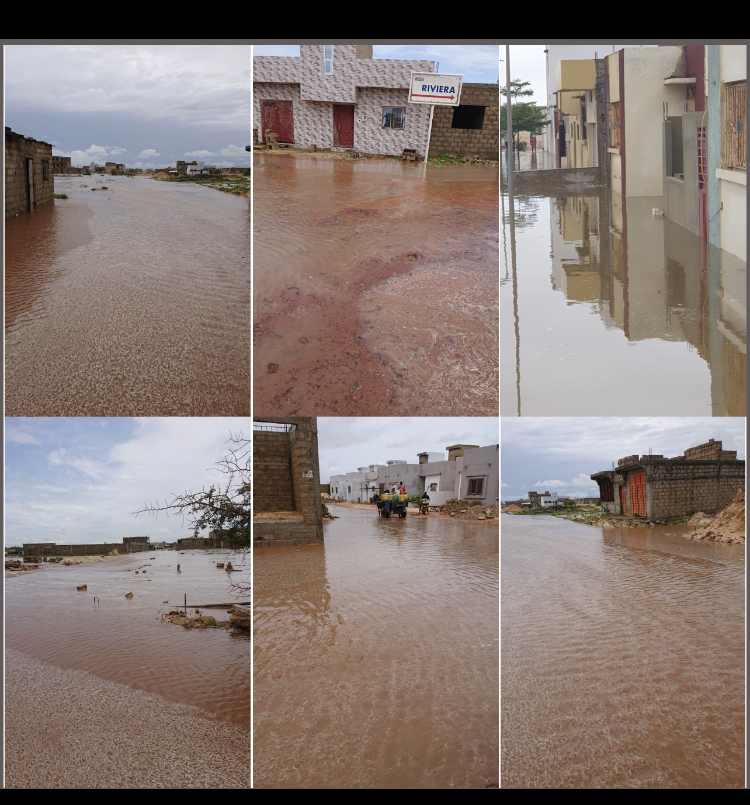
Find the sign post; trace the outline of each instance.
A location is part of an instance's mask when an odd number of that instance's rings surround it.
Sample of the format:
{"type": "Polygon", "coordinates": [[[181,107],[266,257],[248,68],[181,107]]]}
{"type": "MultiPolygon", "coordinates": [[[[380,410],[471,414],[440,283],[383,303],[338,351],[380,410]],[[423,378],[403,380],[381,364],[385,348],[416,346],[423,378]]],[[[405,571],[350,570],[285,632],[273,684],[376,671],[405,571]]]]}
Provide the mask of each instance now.
{"type": "Polygon", "coordinates": [[[428,159],[435,105],[455,107],[459,105],[462,86],[463,76],[454,74],[427,73],[411,71],[411,76],[409,96],[409,103],[418,104],[427,104],[431,106],[427,146],[424,161],[428,159]]]}

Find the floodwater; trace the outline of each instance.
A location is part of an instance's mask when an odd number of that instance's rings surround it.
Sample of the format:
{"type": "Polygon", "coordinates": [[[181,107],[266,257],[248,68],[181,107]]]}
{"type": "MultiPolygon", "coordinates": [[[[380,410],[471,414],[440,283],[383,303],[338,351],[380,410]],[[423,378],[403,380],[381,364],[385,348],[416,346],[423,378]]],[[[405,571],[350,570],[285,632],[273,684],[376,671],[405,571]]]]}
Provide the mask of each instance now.
{"type": "Polygon", "coordinates": [[[510,201],[504,185],[501,202],[504,225],[501,264],[501,415],[506,416],[614,415],[627,416],[746,416],[746,264],[669,220],[654,217],[651,209],[663,207],[661,198],[622,198],[605,190],[596,195],[556,198],[520,196],[513,198],[513,227],[510,218],[510,201]]]}
{"type": "Polygon", "coordinates": [[[745,695],[744,546],[694,542],[682,535],[686,527],[603,529],[543,516],[502,516],[502,788],[728,788],[744,786],[745,739],[744,732],[745,695]]]}
{"type": "Polygon", "coordinates": [[[498,168],[474,166],[428,166],[387,159],[352,161],[262,154],[254,157],[254,403],[263,413],[315,413],[319,415],[451,415],[470,407],[475,415],[496,415],[498,403],[498,168]]]}
{"type": "MultiPolygon", "coordinates": [[[[215,569],[214,561],[224,561],[231,555],[225,550],[210,554],[200,551],[156,551],[108,558],[104,561],[66,567],[41,563],[40,570],[21,573],[6,580],[5,641],[8,648],[61,669],[83,671],[100,678],[155,695],[167,701],[199,708],[206,718],[216,718],[249,730],[250,633],[234,629],[189,630],[160,620],[161,614],[185,603],[199,605],[247,600],[230,590],[227,571],[215,569]],[[77,586],[87,584],[87,591],[76,591],[77,586]],[[132,600],[124,597],[129,591],[134,593],[132,600]]],[[[233,554],[231,562],[243,571],[232,575],[235,582],[250,576],[250,561],[233,554]]],[[[229,619],[224,609],[201,610],[221,620],[229,619]]]]}
{"type": "Polygon", "coordinates": [[[83,176],[55,178],[56,193],[67,193],[70,199],[6,221],[6,415],[29,416],[242,416],[250,414],[250,250],[249,199],[194,185],[162,182],[145,178],[83,176]]]}
{"type": "Polygon", "coordinates": [[[499,750],[498,721],[498,525],[431,518],[381,519],[373,512],[330,506],[339,519],[325,524],[325,545],[294,548],[261,548],[254,551],[254,787],[315,788],[474,788],[497,787],[499,750]]]}

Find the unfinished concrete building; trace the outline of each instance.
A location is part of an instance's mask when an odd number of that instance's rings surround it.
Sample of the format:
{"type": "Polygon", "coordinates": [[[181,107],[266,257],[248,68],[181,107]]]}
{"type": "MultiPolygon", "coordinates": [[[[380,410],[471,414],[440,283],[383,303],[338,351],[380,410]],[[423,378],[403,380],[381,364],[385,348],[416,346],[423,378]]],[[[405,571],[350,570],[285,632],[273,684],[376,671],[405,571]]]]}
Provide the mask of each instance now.
{"type": "Polygon", "coordinates": [[[320,482],[318,448],[317,417],[308,417],[274,418],[255,418],[253,434],[253,547],[272,546],[293,546],[323,542],[322,507],[319,490],[320,482]]]}
{"type": "Polygon", "coordinates": [[[714,514],[734,500],[738,489],[745,487],[745,461],[737,459],[737,451],[723,451],[722,442],[711,439],[707,443],[687,449],[683,455],[668,459],[661,455],[631,455],[618,460],[616,469],[596,473],[590,477],[599,485],[601,502],[614,514],[629,514],[654,520],[667,520],[686,517],[699,512],[714,514]]]}
{"type": "Polygon", "coordinates": [[[35,556],[39,557],[50,556],[103,555],[109,553],[115,549],[121,553],[143,552],[149,550],[149,536],[144,536],[124,538],[121,543],[56,544],[52,542],[44,543],[23,543],[23,556],[35,556]]]}
{"type": "Polygon", "coordinates": [[[455,156],[475,156],[495,160],[499,159],[499,84],[464,83],[461,90],[460,105],[455,107],[437,105],[434,110],[429,152],[430,158],[445,153],[455,156]]]}

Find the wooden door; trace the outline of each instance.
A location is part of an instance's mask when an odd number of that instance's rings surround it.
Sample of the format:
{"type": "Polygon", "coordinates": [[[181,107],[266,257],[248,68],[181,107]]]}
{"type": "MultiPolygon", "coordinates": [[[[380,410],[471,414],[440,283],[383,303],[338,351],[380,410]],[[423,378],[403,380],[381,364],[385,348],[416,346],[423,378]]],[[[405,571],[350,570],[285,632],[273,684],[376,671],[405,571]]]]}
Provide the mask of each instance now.
{"type": "Polygon", "coordinates": [[[630,489],[631,514],[644,517],[646,516],[646,491],[645,472],[641,472],[630,475],[629,479],[630,489]]]}
{"type": "Polygon", "coordinates": [[[285,143],[294,143],[293,102],[288,100],[263,100],[261,107],[261,118],[262,128],[261,137],[265,142],[265,131],[269,129],[276,133],[278,142],[285,143]]]}
{"type": "Polygon", "coordinates": [[[34,167],[33,158],[26,158],[27,176],[27,190],[28,210],[32,212],[35,208],[35,198],[34,175],[34,167]]]}
{"type": "Polygon", "coordinates": [[[354,106],[348,105],[334,105],[333,110],[333,142],[335,147],[354,148],[354,106]]]}
{"type": "Polygon", "coordinates": [[[627,495],[626,486],[624,485],[620,487],[620,490],[621,514],[627,514],[627,509],[626,505],[627,501],[627,495]]]}

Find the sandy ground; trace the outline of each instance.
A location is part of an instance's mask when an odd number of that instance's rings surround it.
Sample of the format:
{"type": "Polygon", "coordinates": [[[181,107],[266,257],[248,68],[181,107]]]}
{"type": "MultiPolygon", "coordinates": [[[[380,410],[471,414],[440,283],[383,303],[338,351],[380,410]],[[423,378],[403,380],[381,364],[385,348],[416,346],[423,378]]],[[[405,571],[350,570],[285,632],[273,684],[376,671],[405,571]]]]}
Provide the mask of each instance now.
{"type": "Polygon", "coordinates": [[[706,522],[698,522],[699,528],[690,535],[690,539],[713,541],[734,544],[745,544],[745,506],[744,489],[739,489],[734,500],[714,517],[706,522]]]}
{"type": "Polygon", "coordinates": [[[198,708],[170,703],[160,697],[102,680],[83,671],[68,671],[39,662],[12,650],[6,651],[6,716],[5,720],[6,788],[250,788],[250,733],[232,725],[204,717],[198,708]]]}

